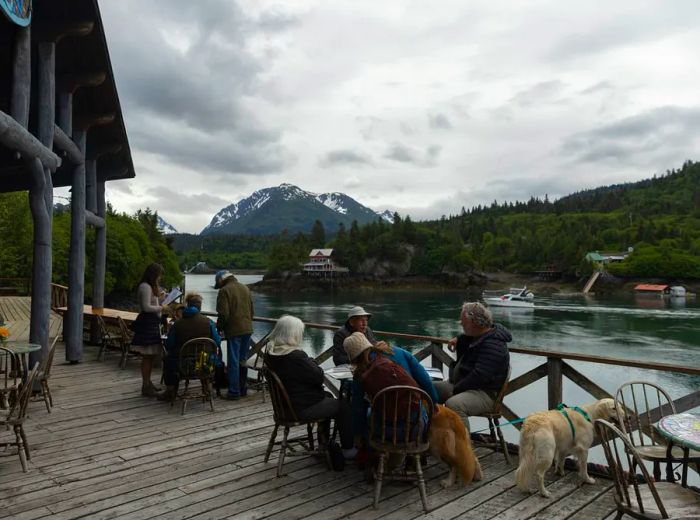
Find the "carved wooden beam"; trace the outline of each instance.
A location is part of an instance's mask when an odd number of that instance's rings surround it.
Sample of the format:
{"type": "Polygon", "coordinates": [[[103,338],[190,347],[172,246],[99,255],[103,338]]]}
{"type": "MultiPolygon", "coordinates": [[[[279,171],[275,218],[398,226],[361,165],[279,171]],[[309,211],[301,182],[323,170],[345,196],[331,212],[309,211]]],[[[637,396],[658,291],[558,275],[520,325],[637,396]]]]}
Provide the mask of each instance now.
{"type": "Polygon", "coordinates": [[[97,71],[93,72],[89,72],[66,74],[61,75],[58,79],[58,90],[62,92],[74,93],[79,87],[93,87],[101,85],[107,79],[107,73],[103,71],[97,71]]]}
{"type": "Polygon", "coordinates": [[[13,118],[0,110],[0,143],[11,149],[17,150],[25,158],[38,157],[44,167],[54,171],[60,166],[61,160],[55,153],[44,146],[39,140],[23,127],[13,118]]]}
{"type": "Polygon", "coordinates": [[[106,113],[104,114],[82,114],[74,118],[73,125],[74,130],[89,130],[91,127],[103,125],[111,123],[115,120],[115,113],[106,113]]]}
{"type": "Polygon", "coordinates": [[[65,37],[81,37],[89,35],[93,30],[95,25],[95,21],[84,21],[72,22],[53,20],[43,20],[32,24],[35,39],[39,41],[45,41],[58,42],[65,37]]]}
{"type": "Polygon", "coordinates": [[[86,209],[85,212],[85,219],[86,223],[96,228],[105,228],[105,220],[91,211],[86,209]]]}
{"type": "Polygon", "coordinates": [[[54,147],[62,151],[70,162],[75,165],[84,163],[84,159],[81,152],[73,141],[61,128],[56,125],[54,131],[54,147]]]}
{"type": "Polygon", "coordinates": [[[113,144],[94,146],[89,147],[88,152],[88,160],[95,160],[99,159],[102,155],[109,155],[119,153],[123,148],[123,144],[114,143],[113,144]]]}

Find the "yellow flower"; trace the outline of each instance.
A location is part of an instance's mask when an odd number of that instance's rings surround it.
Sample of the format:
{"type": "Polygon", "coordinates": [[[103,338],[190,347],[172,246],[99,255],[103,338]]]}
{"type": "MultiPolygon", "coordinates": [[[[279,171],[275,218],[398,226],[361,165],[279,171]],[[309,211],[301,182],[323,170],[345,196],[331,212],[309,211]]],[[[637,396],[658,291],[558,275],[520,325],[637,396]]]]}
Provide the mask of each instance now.
{"type": "Polygon", "coordinates": [[[4,326],[0,326],[0,341],[4,341],[9,338],[10,334],[10,332],[8,328],[4,326]]]}

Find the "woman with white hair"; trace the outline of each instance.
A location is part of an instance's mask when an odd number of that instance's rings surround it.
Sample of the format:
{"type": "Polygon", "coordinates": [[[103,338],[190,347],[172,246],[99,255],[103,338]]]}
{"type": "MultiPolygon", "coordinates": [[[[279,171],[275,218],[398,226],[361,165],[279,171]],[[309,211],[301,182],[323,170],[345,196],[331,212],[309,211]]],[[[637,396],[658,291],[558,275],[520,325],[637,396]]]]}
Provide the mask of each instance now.
{"type": "Polygon", "coordinates": [[[327,419],[324,428],[327,437],[330,431],[330,419],[335,419],[340,435],[341,446],[345,457],[349,459],[355,456],[351,426],[351,413],[348,403],[334,398],[325,392],[323,387],[324,379],[323,371],[314,360],[307,355],[300,347],[305,326],[301,320],[293,316],[285,315],[278,320],[269,337],[265,361],[268,368],[276,374],[284,385],[296,414],[301,420],[327,419]]]}

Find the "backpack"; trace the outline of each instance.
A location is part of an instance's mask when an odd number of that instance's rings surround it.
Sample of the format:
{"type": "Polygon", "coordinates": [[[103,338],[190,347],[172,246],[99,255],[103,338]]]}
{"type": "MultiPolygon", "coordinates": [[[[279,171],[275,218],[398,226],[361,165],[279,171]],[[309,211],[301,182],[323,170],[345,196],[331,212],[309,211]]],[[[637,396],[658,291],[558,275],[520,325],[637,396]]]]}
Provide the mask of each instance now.
{"type": "MultiPolygon", "coordinates": [[[[402,367],[385,356],[378,354],[374,359],[367,370],[360,377],[361,383],[366,394],[372,399],[382,390],[389,387],[399,385],[420,388],[413,377],[402,367]]],[[[386,402],[386,410],[397,410],[398,415],[405,418],[406,416],[408,401],[407,396],[401,396],[397,399],[393,396],[389,396],[386,402]]],[[[413,403],[413,408],[418,409],[419,403],[413,403]]]]}

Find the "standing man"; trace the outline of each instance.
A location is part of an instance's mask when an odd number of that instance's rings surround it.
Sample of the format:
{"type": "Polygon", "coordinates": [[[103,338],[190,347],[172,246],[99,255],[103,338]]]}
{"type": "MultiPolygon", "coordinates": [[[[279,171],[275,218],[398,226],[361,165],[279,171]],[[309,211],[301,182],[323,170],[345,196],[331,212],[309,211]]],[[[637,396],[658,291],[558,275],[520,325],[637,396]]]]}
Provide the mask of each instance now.
{"type": "Polygon", "coordinates": [[[225,399],[236,400],[247,395],[247,370],[245,363],[247,359],[253,327],[252,320],[254,312],[253,304],[249,289],[238,281],[229,271],[223,270],[216,273],[214,289],[219,289],[217,300],[217,327],[223,334],[227,341],[228,391],[225,399]]]}
{"type": "Polygon", "coordinates": [[[509,362],[509,354],[507,345],[512,339],[511,333],[500,324],[494,324],[491,312],[479,302],[465,302],[462,307],[460,319],[464,333],[450,340],[448,346],[452,351],[457,350],[457,359],[451,371],[449,381],[435,382],[435,387],[439,395],[439,401],[459,414],[469,431],[469,415],[481,415],[491,410],[497,395],[508,376],[509,362]]]}
{"type": "Polygon", "coordinates": [[[343,341],[355,332],[362,332],[372,345],[376,344],[377,340],[368,323],[372,315],[359,306],[356,306],[349,310],[345,324],[334,333],[332,353],[335,366],[350,363],[348,356],[343,346],[343,341]]]}

